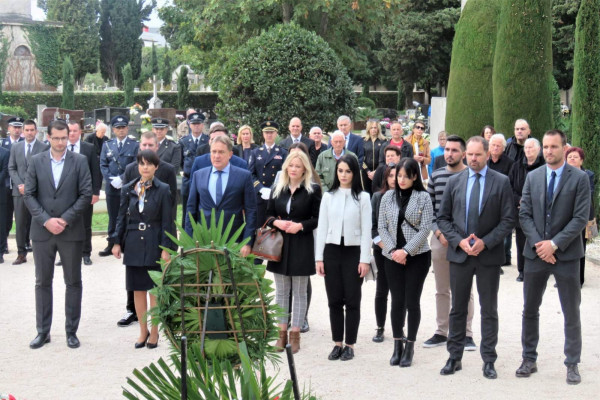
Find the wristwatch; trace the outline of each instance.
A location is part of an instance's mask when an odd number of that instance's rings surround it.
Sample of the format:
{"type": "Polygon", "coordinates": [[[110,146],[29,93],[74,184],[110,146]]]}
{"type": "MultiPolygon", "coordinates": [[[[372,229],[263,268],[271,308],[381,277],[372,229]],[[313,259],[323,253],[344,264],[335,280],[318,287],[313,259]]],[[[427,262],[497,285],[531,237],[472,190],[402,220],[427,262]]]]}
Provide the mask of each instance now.
{"type": "Polygon", "coordinates": [[[558,249],[558,246],[551,240],[550,242],[554,252],[558,249]]]}

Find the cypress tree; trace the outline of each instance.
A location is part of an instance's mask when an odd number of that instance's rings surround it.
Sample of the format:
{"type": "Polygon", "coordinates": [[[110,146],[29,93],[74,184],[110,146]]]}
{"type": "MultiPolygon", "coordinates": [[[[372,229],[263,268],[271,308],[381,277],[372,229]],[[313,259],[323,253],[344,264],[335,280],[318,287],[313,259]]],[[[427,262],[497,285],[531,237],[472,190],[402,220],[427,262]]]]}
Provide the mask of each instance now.
{"type": "Polygon", "coordinates": [[[134,85],[132,73],[132,67],[128,62],[123,68],[122,72],[123,80],[124,100],[123,107],[131,107],[134,103],[134,85]]]}
{"type": "Polygon", "coordinates": [[[493,125],[494,117],[492,86],[492,75],[497,29],[496,23],[500,7],[496,1],[482,0],[469,0],[465,6],[457,25],[452,48],[452,55],[448,88],[446,119],[446,132],[467,138],[476,134],[486,125],[493,125]]]}
{"type": "Polygon", "coordinates": [[[70,109],[74,109],[74,90],[75,76],[73,64],[70,57],[66,56],[63,62],[62,89],[62,97],[61,108],[70,109]]]}
{"type": "Polygon", "coordinates": [[[494,125],[497,132],[513,132],[515,119],[524,118],[529,122],[533,136],[540,138],[549,129],[553,127],[552,104],[552,39],[551,0],[502,0],[499,19],[493,70],[494,125]]]}
{"type": "Polygon", "coordinates": [[[189,93],[189,89],[188,70],[186,66],[181,66],[179,74],[177,84],[177,105],[180,110],[184,110],[188,105],[189,93]]]}
{"type": "Polygon", "coordinates": [[[172,70],[170,58],[168,49],[166,49],[164,59],[162,71],[162,78],[164,86],[166,90],[170,90],[171,86],[172,76],[172,70]]]}
{"type": "Polygon", "coordinates": [[[576,22],[575,39],[572,116],[572,136],[574,145],[582,148],[585,152],[585,166],[594,172],[597,177],[600,173],[600,42],[600,3],[596,0],[582,0],[576,22]]]}
{"type": "Polygon", "coordinates": [[[154,42],[152,43],[151,60],[151,69],[152,75],[154,75],[158,74],[159,69],[158,67],[158,63],[156,49],[154,42]]]}

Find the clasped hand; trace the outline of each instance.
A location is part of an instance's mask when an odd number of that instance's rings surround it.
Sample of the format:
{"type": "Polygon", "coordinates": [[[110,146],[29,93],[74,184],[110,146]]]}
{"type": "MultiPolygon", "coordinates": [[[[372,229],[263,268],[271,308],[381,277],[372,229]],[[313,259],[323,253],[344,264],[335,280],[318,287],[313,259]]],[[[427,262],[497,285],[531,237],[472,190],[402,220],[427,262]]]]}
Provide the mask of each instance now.
{"type": "Polygon", "coordinates": [[[472,256],[477,256],[484,250],[485,246],[484,242],[473,233],[469,236],[460,241],[459,246],[467,255],[472,256]],[[473,244],[469,243],[473,240],[473,244]]]}
{"type": "Polygon", "coordinates": [[[295,222],[287,220],[275,220],[272,225],[283,231],[289,234],[295,234],[301,230],[302,230],[302,224],[300,223],[295,222]]]}
{"type": "Polygon", "coordinates": [[[64,219],[60,218],[51,218],[46,221],[46,222],[44,226],[50,232],[55,235],[61,234],[63,232],[67,225],[67,223],[64,219]]]}
{"type": "Polygon", "coordinates": [[[536,252],[539,258],[548,263],[552,264],[556,264],[556,259],[554,255],[554,250],[550,240],[543,240],[535,244],[536,252]]]}

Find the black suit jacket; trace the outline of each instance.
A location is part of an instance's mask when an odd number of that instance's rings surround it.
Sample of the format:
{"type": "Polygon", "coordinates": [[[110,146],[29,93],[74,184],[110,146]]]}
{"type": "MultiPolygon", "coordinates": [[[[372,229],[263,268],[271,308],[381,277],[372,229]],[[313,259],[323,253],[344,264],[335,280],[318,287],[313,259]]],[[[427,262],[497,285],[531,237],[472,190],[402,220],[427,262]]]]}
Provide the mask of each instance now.
{"type": "Polygon", "coordinates": [[[87,143],[80,140],[80,154],[85,156],[88,162],[88,166],[90,170],[92,183],[92,191],[93,195],[99,195],[102,183],[102,175],[100,170],[99,161],[98,155],[95,148],[93,144],[87,143]]]}
{"type": "MultiPolygon", "coordinates": [[[[308,149],[311,162],[314,167],[316,164],[319,153],[316,149],[314,141],[311,139],[302,135],[300,137],[300,142],[306,145],[308,149]]],[[[293,140],[290,134],[286,138],[279,142],[279,146],[283,147],[284,149],[289,150],[289,147],[293,144],[293,140]]]]}
{"type": "Polygon", "coordinates": [[[92,188],[91,177],[85,156],[67,151],[61,176],[57,187],[55,189],[49,150],[31,157],[29,164],[25,184],[24,201],[32,216],[30,232],[31,239],[35,241],[47,241],[54,235],[43,226],[46,221],[51,218],[63,218],[67,223],[65,230],[57,236],[60,240],[69,241],[82,241],[85,236],[84,224],[82,214],[91,202],[92,194],[92,188]]]}
{"type": "MultiPolygon", "coordinates": [[[[477,237],[483,240],[486,248],[476,257],[482,265],[499,266],[505,262],[504,239],[514,228],[516,221],[516,212],[512,199],[512,191],[508,177],[488,168],[486,174],[478,226],[478,230],[474,232],[477,237]]],[[[447,258],[449,262],[462,263],[467,259],[467,255],[459,246],[460,241],[469,236],[470,232],[466,232],[466,191],[470,168],[449,177],[437,215],[437,223],[439,228],[448,242],[447,258]]]]}
{"type": "Polygon", "coordinates": [[[8,167],[10,152],[4,148],[0,146],[0,204],[5,204],[7,197],[7,193],[10,189],[9,188],[9,178],[8,167]]]}

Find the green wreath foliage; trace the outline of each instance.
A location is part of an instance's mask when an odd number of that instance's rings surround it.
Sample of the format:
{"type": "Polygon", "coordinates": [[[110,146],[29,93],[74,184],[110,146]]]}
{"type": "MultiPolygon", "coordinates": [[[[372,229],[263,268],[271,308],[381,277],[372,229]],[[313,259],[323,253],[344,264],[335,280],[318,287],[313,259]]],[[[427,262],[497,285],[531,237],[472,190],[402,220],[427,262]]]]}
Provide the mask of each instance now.
{"type": "MultiPolygon", "coordinates": [[[[218,222],[213,208],[210,226],[202,213],[200,224],[192,220],[193,233],[190,237],[178,223],[179,238],[169,235],[181,252],[165,249],[172,255],[169,262],[161,261],[162,271],[151,271],[150,276],[157,285],[151,292],[157,297],[157,306],[150,311],[154,324],[159,321],[175,349],[179,351],[179,345],[184,327],[189,344],[201,342],[201,328],[204,322],[204,298],[196,294],[206,294],[207,286],[201,286],[209,281],[209,272],[213,271],[211,293],[220,294],[233,294],[228,264],[225,253],[229,255],[231,266],[236,284],[245,336],[241,334],[240,314],[235,306],[225,310],[226,330],[237,332],[205,337],[205,353],[208,358],[214,357],[221,361],[226,360],[235,365],[240,363],[239,343],[245,341],[250,359],[255,360],[268,359],[275,363],[279,358],[274,346],[268,344],[278,338],[276,319],[281,309],[274,303],[272,281],[265,278],[265,265],[254,265],[254,255],[246,258],[239,255],[240,249],[249,242],[249,238],[237,243],[243,231],[244,224],[230,236],[234,219],[233,216],[226,226],[223,211],[218,222]],[[184,304],[185,314],[181,314],[181,273],[183,267],[184,304]]],[[[224,299],[220,306],[234,306],[234,298],[224,299]]]]}

